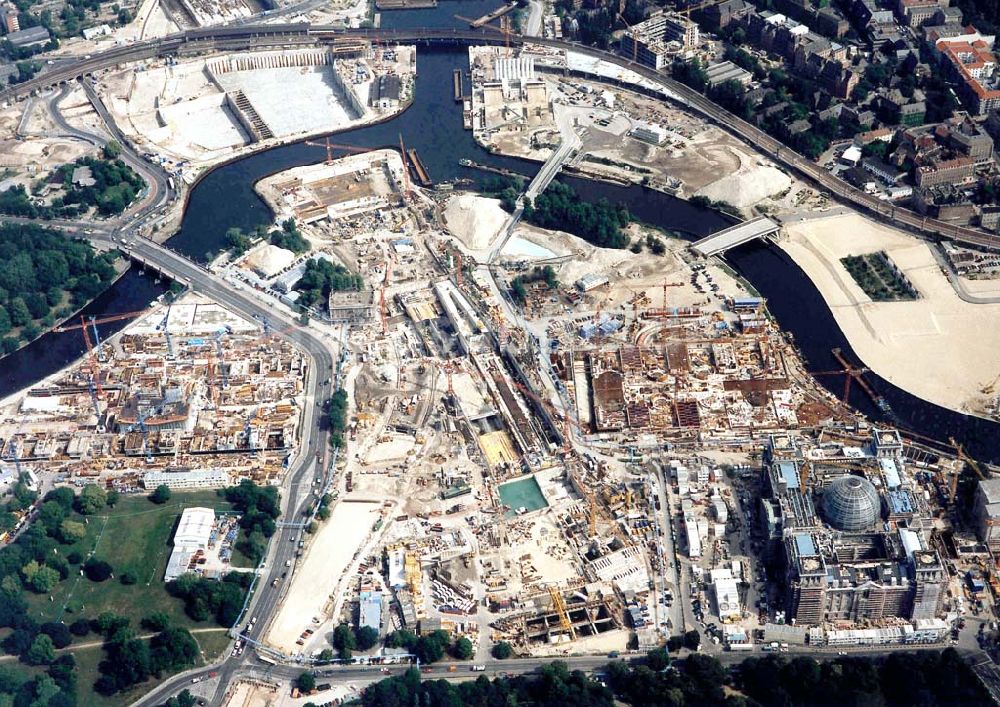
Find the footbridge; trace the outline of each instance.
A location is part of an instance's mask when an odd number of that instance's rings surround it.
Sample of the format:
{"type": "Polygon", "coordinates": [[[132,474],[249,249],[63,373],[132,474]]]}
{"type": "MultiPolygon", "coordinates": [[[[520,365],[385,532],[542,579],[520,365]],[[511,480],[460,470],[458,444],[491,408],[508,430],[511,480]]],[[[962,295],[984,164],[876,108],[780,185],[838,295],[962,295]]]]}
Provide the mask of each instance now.
{"type": "Polygon", "coordinates": [[[762,238],[777,233],[780,229],[780,225],[771,219],[761,216],[730,227],[699,240],[690,246],[693,250],[706,257],[712,256],[755,239],[762,238]]]}

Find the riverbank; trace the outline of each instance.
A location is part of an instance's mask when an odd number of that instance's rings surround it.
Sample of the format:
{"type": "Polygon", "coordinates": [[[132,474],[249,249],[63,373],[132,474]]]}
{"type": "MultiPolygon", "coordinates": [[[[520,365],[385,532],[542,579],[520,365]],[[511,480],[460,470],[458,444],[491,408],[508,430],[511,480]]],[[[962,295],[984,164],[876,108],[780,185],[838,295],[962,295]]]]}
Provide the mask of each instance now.
{"type": "Polygon", "coordinates": [[[816,286],[856,354],[866,366],[886,380],[920,398],[957,412],[988,417],[995,408],[995,396],[982,393],[1000,374],[1000,304],[975,304],[962,301],[938,265],[929,244],[853,213],[786,224],[780,245],[816,286]],[[874,302],[861,290],[840,261],[842,257],[872,253],[883,251],[920,293],[916,301],[874,302]]]}
{"type": "Polygon", "coordinates": [[[126,258],[120,257],[115,260],[115,275],[100,292],[82,304],[67,316],[55,322],[51,326],[43,328],[39,335],[21,344],[18,348],[6,353],[0,352],[0,362],[51,333],[55,329],[68,323],[75,319],[94,302],[114,287],[130,269],[130,261],[126,258]]]}

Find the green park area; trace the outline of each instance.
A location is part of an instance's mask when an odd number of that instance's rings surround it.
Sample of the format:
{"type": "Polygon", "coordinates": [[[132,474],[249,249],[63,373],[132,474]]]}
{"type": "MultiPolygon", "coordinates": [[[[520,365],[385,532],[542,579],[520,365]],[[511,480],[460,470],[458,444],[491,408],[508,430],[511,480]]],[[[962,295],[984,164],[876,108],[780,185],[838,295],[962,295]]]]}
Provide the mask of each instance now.
{"type": "Polygon", "coordinates": [[[911,285],[893,266],[884,251],[858,256],[849,256],[842,258],[841,262],[858,285],[874,301],[905,301],[917,299],[918,295],[911,285]]]}
{"type": "MultiPolygon", "coordinates": [[[[233,511],[232,505],[213,490],[174,492],[171,499],[163,505],[155,505],[145,496],[124,496],[106,513],[72,519],[86,523],[86,537],[71,546],[57,548],[67,556],[78,553],[84,557],[96,557],[111,563],[116,579],[96,583],[77,573],[60,583],[48,594],[28,594],[28,602],[32,616],[39,622],[63,620],[69,622],[80,614],[90,617],[109,611],[130,618],[135,626],[155,607],[169,616],[172,625],[190,627],[200,625],[186,616],[184,604],[170,595],[163,580],[164,572],[172,547],[172,537],[179,518],[185,507],[211,507],[216,513],[233,511]],[[135,584],[125,584],[120,580],[124,574],[134,575],[135,584]]],[[[253,567],[249,560],[235,552],[233,567],[253,567]]]]}
{"type": "Polygon", "coordinates": [[[122,496],[93,483],[80,489],[58,488],[39,499],[22,478],[0,504],[0,515],[17,517],[34,508],[32,523],[0,551],[0,645],[7,657],[0,660],[0,704],[126,705],[170,675],[214,660],[228,645],[226,629],[238,619],[253,574],[232,570],[219,581],[188,573],[167,585],[162,581],[179,518],[186,508],[201,507],[239,515],[240,528],[230,566],[234,569],[252,568],[256,563],[235,548],[260,558],[274,529],[279,507],[278,489],[246,483],[221,491],[172,492],[163,485],[148,495],[122,496]]]}

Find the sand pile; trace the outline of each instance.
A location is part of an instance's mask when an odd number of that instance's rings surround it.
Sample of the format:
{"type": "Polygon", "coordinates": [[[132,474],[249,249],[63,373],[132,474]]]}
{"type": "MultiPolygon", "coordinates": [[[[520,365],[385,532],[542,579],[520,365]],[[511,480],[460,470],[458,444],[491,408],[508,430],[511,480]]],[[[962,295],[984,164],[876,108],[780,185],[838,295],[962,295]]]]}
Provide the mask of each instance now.
{"type": "Polygon", "coordinates": [[[461,194],[450,199],[444,213],[446,224],[450,233],[460,239],[465,246],[471,250],[483,250],[489,248],[501,229],[507,217],[507,213],[500,207],[500,201],[471,194],[461,194]]]}
{"type": "Polygon", "coordinates": [[[755,165],[741,167],[738,171],[709,184],[695,193],[716,201],[724,201],[738,208],[747,208],[768,197],[788,189],[792,185],[789,176],[772,166],[755,165]]]}

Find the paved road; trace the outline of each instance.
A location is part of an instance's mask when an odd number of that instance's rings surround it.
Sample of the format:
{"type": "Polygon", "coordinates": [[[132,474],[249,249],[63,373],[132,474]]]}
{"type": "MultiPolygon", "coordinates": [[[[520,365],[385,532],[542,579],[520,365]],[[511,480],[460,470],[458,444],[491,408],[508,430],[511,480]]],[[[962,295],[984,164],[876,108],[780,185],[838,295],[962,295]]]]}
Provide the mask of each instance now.
{"type": "MultiPolygon", "coordinates": [[[[79,61],[62,63],[40,77],[0,92],[0,100],[17,99],[39,89],[124,62],[187,50],[231,49],[245,47],[261,48],[288,43],[320,42],[325,36],[354,36],[392,41],[497,42],[496,34],[485,30],[420,29],[395,31],[373,30],[343,30],[305,25],[247,26],[196,30],[114,48],[79,61]]],[[[558,40],[536,39],[546,45],[578,51],[633,70],[678,95],[691,107],[832,193],[860,207],[907,226],[984,245],[999,245],[1000,239],[921,217],[864,195],[695,92],[646,67],[639,66],[619,56],[558,40]]],[[[311,360],[301,453],[286,479],[284,499],[287,517],[294,516],[306,500],[311,484],[303,483],[314,470],[315,453],[323,448],[325,435],[318,434],[319,403],[328,393],[321,384],[334,368],[329,342],[310,329],[293,329],[286,336],[304,349],[311,360]]],[[[295,326],[291,319],[169,249],[144,239],[136,239],[133,251],[148,262],[245,317],[268,317],[277,328],[295,326]]],[[[295,549],[296,528],[283,528],[277,532],[248,615],[259,615],[258,630],[263,631],[284,587],[271,587],[272,579],[279,578],[295,549]]],[[[195,677],[207,675],[212,669],[220,671],[219,695],[232,676],[253,666],[257,661],[247,652],[240,660],[222,660],[218,666],[196,670],[171,679],[139,701],[140,705],[156,705],[195,677]]],[[[154,176],[149,187],[154,199],[130,220],[133,227],[150,215],[167,194],[154,176]]],[[[124,147],[128,145],[91,87],[83,81],[98,112],[124,147]]],[[[487,666],[492,671],[533,670],[543,659],[524,662],[508,661],[487,666]]],[[[604,657],[568,658],[572,666],[589,670],[607,661],[604,657]]],[[[338,668],[345,679],[371,674],[372,668],[338,668]]],[[[275,673],[297,674],[295,667],[273,668],[275,673]]],[[[725,663],[743,659],[743,655],[722,654],[725,663]]],[[[107,240],[106,234],[90,234],[95,241],[107,240]]]]}
{"type": "Polygon", "coordinates": [[[528,0],[529,10],[529,14],[525,24],[524,35],[531,37],[536,37],[542,35],[542,25],[544,6],[542,0],[528,0]]]}

